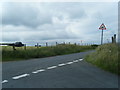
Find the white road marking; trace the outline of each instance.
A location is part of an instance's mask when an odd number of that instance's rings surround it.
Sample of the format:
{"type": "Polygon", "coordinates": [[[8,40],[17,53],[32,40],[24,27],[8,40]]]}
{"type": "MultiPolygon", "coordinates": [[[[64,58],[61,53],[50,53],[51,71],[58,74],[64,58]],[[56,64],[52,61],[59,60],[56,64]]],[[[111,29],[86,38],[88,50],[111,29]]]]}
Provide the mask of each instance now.
{"type": "Polygon", "coordinates": [[[73,62],[80,62],[78,60],[74,60],[73,62]]]}
{"type": "Polygon", "coordinates": [[[46,68],[48,69],[53,69],[58,67],[56,66],[52,66],[50,67],[46,68]]]}
{"type": "Polygon", "coordinates": [[[8,81],[9,80],[4,80],[0,83],[4,84],[2,83],[7,83],[8,81]]]}
{"type": "Polygon", "coordinates": [[[31,73],[37,73],[45,71],[45,69],[39,69],[41,70],[37,70],[31,73]]]}
{"type": "Polygon", "coordinates": [[[84,59],[79,59],[79,61],[82,61],[84,59]]]}
{"type": "Polygon", "coordinates": [[[58,64],[58,66],[63,66],[67,64],[61,63],[63,64],[58,64]]]}
{"type": "MultiPolygon", "coordinates": [[[[59,66],[63,66],[67,64],[73,64],[74,62],[78,62],[83,60],[84,59],[80,59],[76,60],[73,60],[75,61],[65,63],[59,64],[57,65],[59,66]]],[[[11,78],[13,79],[17,79],[29,76],[31,74],[24,74],[22,75],[17,76],[11,78]]],[[[42,69],[34,71],[31,73],[37,73],[45,71],[45,69],[42,69]]],[[[50,67],[46,68],[48,69],[53,69],[58,67],[56,66],[52,66],[50,67]]],[[[7,83],[8,81],[9,80],[4,80],[0,83],[7,83]]]]}
{"type": "Polygon", "coordinates": [[[21,75],[17,76],[11,78],[13,79],[17,79],[25,77],[31,75],[29,74],[22,74],[24,75],[21,75]]]}
{"type": "Polygon", "coordinates": [[[72,64],[74,62],[69,62],[66,64],[72,64]]]}

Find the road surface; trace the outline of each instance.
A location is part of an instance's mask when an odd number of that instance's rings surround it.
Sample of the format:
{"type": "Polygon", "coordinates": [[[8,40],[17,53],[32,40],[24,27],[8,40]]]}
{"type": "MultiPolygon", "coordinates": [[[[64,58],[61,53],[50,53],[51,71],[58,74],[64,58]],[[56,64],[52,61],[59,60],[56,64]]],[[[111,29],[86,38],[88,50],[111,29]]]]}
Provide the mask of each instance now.
{"type": "Polygon", "coordinates": [[[2,82],[3,88],[118,88],[118,76],[105,71],[98,68],[88,63],[84,60],[84,56],[94,51],[85,51],[87,52],[75,53],[76,54],[63,55],[51,57],[36,59],[27,60],[23,61],[18,61],[4,62],[3,65],[2,70],[3,68],[2,79],[3,79],[2,82]]]}

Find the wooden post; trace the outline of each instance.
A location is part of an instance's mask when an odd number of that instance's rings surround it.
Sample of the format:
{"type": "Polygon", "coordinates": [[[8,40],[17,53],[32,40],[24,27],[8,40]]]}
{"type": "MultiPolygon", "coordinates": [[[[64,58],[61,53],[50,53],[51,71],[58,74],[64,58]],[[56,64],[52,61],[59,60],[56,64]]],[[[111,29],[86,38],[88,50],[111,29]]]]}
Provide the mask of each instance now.
{"type": "Polygon", "coordinates": [[[56,47],[58,45],[57,41],[56,43],[56,47]]]}
{"type": "Polygon", "coordinates": [[[13,46],[13,50],[16,50],[14,44],[13,46]]]}
{"type": "Polygon", "coordinates": [[[76,46],[76,43],[75,44],[76,46]]]}
{"type": "Polygon", "coordinates": [[[26,50],[26,44],[24,44],[24,50],[26,50]]]}
{"type": "Polygon", "coordinates": [[[48,44],[46,41],[46,46],[47,48],[48,44]]]}
{"type": "Polygon", "coordinates": [[[116,43],[116,34],[114,34],[114,43],[116,43]]]}
{"type": "Polygon", "coordinates": [[[81,47],[83,43],[82,44],[82,39],[81,42],[81,47]]]}
{"type": "Polygon", "coordinates": [[[39,44],[37,42],[37,48],[39,48],[39,44]]]}
{"type": "Polygon", "coordinates": [[[114,38],[112,36],[112,43],[114,43],[114,38]]]}

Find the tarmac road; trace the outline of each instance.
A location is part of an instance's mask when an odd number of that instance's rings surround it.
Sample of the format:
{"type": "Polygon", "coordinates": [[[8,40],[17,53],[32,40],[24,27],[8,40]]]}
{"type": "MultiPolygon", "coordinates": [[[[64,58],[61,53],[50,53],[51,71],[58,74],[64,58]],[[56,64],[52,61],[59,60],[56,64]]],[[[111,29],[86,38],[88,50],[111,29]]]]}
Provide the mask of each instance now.
{"type": "Polygon", "coordinates": [[[105,71],[98,68],[88,63],[84,60],[84,56],[94,51],[85,51],[87,52],[75,53],[76,54],[63,55],[51,57],[36,59],[27,60],[23,61],[19,61],[3,62],[2,67],[3,70],[2,75],[2,88],[118,88],[118,76],[105,71]]]}

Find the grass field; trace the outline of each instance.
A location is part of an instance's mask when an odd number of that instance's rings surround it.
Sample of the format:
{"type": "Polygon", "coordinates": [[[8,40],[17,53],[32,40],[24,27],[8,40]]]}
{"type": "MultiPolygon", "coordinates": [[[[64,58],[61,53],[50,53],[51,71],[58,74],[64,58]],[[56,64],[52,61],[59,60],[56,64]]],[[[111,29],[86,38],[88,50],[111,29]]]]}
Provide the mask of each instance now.
{"type": "Polygon", "coordinates": [[[115,73],[120,75],[120,69],[118,72],[118,64],[120,63],[120,59],[118,62],[118,54],[120,56],[119,50],[120,52],[120,47],[116,44],[105,44],[103,45],[102,45],[97,48],[96,47],[96,52],[91,53],[91,54],[86,56],[86,58],[85,58],[87,62],[91,63],[101,68],[110,72],[115,73]]]}
{"type": "Polygon", "coordinates": [[[28,45],[26,50],[24,50],[24,47],[20,47],[16,48],[16,49],[14,52],[11,46],[2,46],[2,61],[7,61],[20,60],[24,60],[32,58],[40,58],[52,56],[61,55],[67,54],[80,52],[96,48],[92,46],[85,46],[71,45],[73,44],[69,45],[68,44],[64,45],[60,45],[47,47],[42,47],[38,48],[30,46],[29,47],[28,45]]]}

